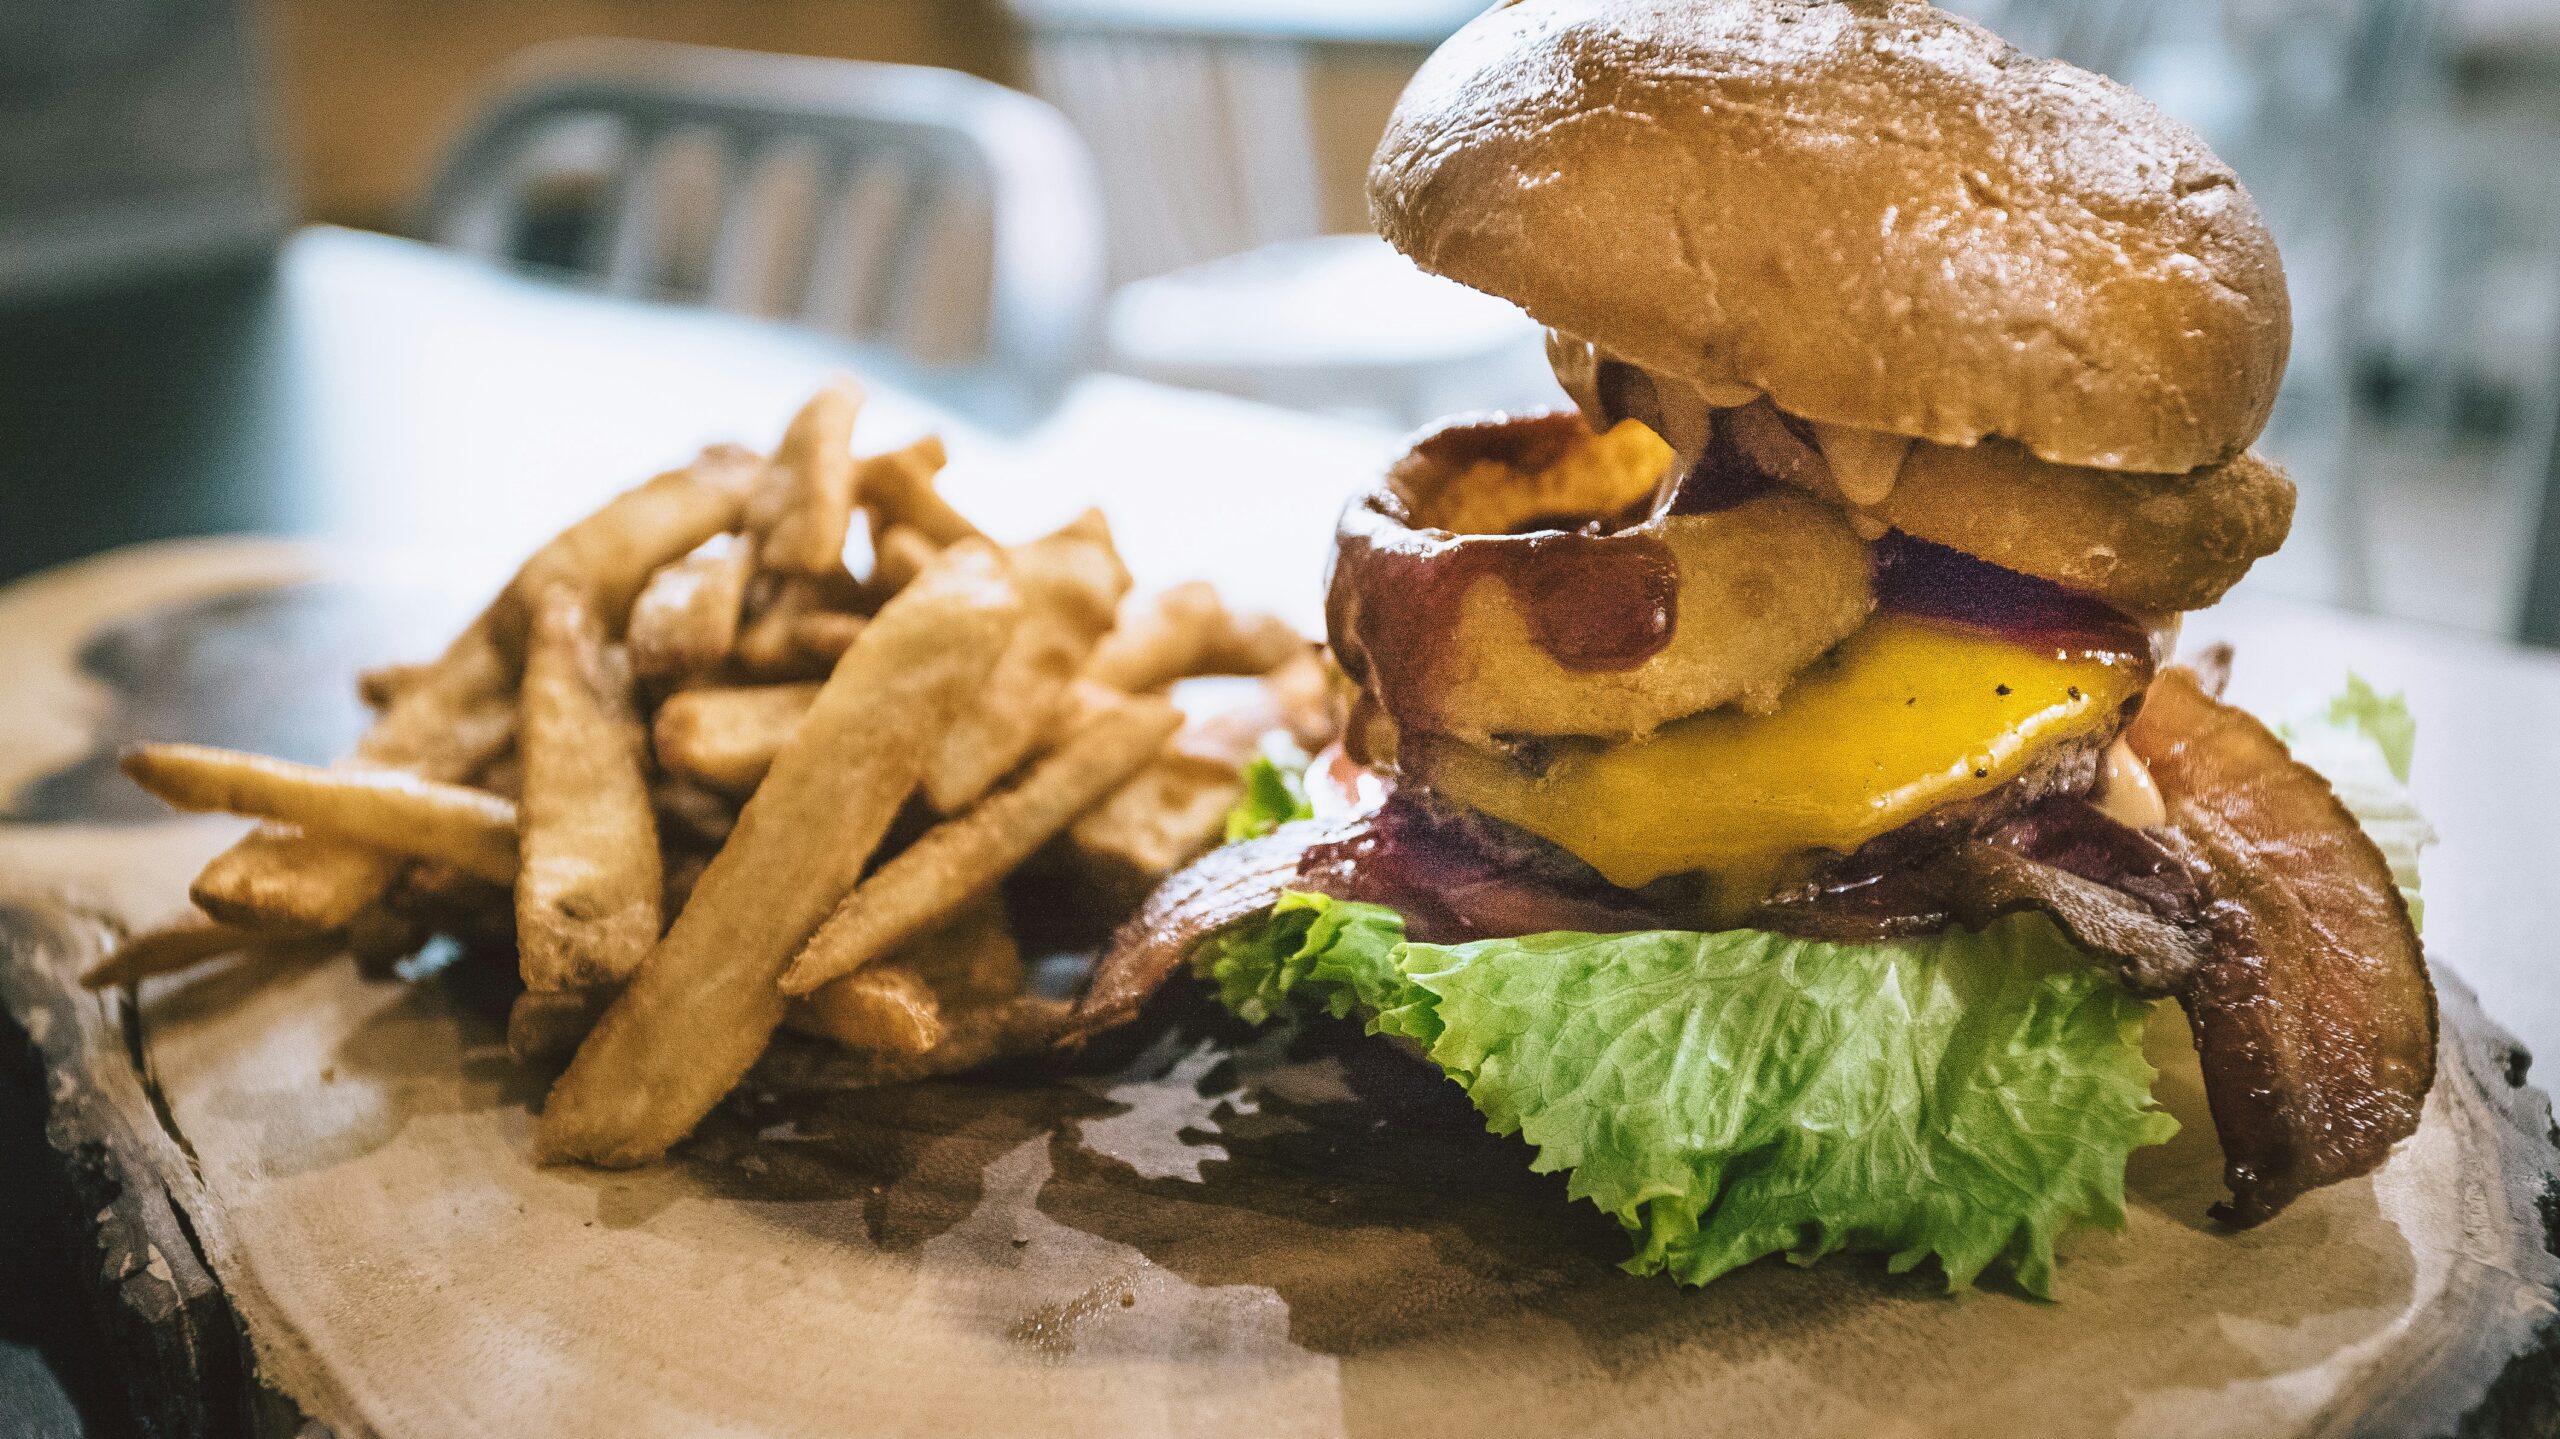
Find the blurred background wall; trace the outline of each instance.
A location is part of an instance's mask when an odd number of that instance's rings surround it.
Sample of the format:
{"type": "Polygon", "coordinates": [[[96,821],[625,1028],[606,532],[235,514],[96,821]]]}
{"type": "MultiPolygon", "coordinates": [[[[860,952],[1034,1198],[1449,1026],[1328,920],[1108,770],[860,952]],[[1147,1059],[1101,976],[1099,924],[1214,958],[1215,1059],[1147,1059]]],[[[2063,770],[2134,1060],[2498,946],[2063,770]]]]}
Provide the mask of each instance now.
{"type": "MultiPolygon", "coordinates": [[[[259,16],[273,44],[275,75],[295,184],[309,219],[397,231],[436,160],[509,57],[542,40],[589,36],[651,38],[774,52],[945,66],[1021,88],[1035,88],[1031,30],[1003,0],[263,0],[259,16]]],[[[1411,46],[1352,43],[1327,47],[1309,71],[1318,214],[1325,231],[1366,229],[1359,181],[1384,120],[1422,52],[1411,46]]],[[[1224,0],[1203,0],[1212,15],[1224,0]]]]}
{"type": "MultiPolygon", "coordinates": [[[[1412,67],[1481,0],[79,0],[0,0],[0,262],[33,256],[89,269],[278,233],[294,218],[407,232],[428,176],[514,56],[546,40],[611,36],[949,67],[1042,95],[1063,109],[1097,159],[1113,298],[1095,359],[1104,366],[1397,425],[1443,409],[1551,395],[1519,317],[1414,284],[1379,247],[1316,239],[1365,231],[1360,181],[1374,139],[1412,67]],[[66,173],[59,158],[76,139],[88,160],[66,173]]],[[[2251,185],[2281,242],[2295,299],[2296,343],[2280,409],[2261,447],[2293,468],[2304,494],[2294,540],[2252,585],[2482,632],[2560,639],[2560,507],[2549,503],[2560,395],[2560,0],[1952,0],[2023,48],[2117,76],[2200,129],[2251,185]]]]}
{"type": "Polygon", "coordinates": [[[281,112],[292,143],[295,181],[312,219],[371,228],[400,229],[432,166],[510,56],[541,41],[586,36],[653,38],[776,52],[940,65],[1011,83],[1018,78],[1018,37],[997,0],[264,0],[259,12],[273,44],[281,112]]]}

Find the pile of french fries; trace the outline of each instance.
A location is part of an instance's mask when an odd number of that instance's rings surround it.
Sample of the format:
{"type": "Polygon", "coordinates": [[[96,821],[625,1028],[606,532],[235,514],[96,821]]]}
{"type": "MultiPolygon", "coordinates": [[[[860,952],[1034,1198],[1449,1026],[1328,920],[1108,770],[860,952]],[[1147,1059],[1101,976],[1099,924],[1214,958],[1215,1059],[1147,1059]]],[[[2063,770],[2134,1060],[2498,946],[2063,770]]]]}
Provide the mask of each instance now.
{"type": "Polygon", "coordinates": [[[330,949],[376,958],[413,952],[434,932],[513,948],[523,988],[508,1017],[509,1048],[526,1063],[567,1059],[536,1131],[547,1161],[646,1164],[688,1133],[787,1027],[858,1051],[887,1079],[947,1074],[1048,1045],[1067,1004],[1030,991],[1001,885],[1035,856],[1103,906],[1129,907],[1155,880],[1216,842],[1242,759],[1273,729],[1317,745],[1331,729],[1323,670],[1306,641],[1278,619],[1232,615],[1204,583],[1137,597],[1099,511],[1024,545],[998,546],[938,494],[939,440],[857,459],[851,443],[862,391],[840,380],[803,407],[770,457],[724,445],[620,495],[540,549],[440,657],[363,676],[374,720],[349,757],[323,768],[189,744],[144,745],[124,757],[127,774],[173,806],[263,821],[198,874],[187,918],[132,937],[85,977],[93,986],[128,984],[224,954],[330,949]],[[1248,695],[1185,717],[1170,688],[1198,675],[1243,676],[1248,695]],[[870,553],[859,578],[845,559],[849,539],[870,553]]]}

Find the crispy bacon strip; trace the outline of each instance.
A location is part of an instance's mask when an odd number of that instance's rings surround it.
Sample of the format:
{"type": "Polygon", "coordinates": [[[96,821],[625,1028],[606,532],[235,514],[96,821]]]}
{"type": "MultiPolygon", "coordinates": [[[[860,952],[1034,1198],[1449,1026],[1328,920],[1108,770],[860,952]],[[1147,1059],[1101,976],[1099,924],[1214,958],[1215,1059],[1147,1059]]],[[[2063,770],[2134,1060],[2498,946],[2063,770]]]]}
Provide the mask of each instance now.
{"type": "Polygon", "coordinates": [[[1614,933],[1663,928],[1665,921],[1634,894],[1616,887],[1560,849],[1405,789],[1398,789],[1360,826],[1340,838],[1311,848],[1300,866],[1298,887],[1344,900],[1381,904],[1402,914],[1409,938],[1443,945],[1555,931],[1614,933]]]}
{"type": "Polygon", "coordinates": [[[1136,914],[1116,929],[1083,996],[1078,1001],[1060,1042],[1073,1045],[1133,1018],[1147,999],[1180,969],[1193,949],[1210,935],[1270,908],[1297,880],[1301,861],[1310,849],[1366,829],[1366,816],[1329,820],[1305,820],[1282,825],[1267,836],[1219,848],[1162,882],[1136,914]]]}
{"type": "Polygon", "coordinates": [[[2160,997],[2181,991],[2211,960],[2207,936],[2172,921],[2118,889],[1988,842],[1974,841],[1960,847],[1950,859],[1957,919],[1968,928],[1981,928],[2003,914],[2032,909],[2048,914],[2079,948],[2112,965],[2125,988],[2139,996],[2160,997]]]}
{"type": "Polygon", "coordinates": [[[2179,859],[2151,835],[2124,827],[2076,796],[2055,795],[2031,803],[1980,835],[1918,859],[1890,853],[1873,865],[1858,863],[1772,898],[1745,918],[1750,926],[1831,942],[1870,943],[1939,931],[1953,924],[1978,929],[2009,913],[2034,909],[2051,916],[2079,947],[2112,966],[2130,991],[2153,998],[2180,992],[2207,962],[2215,942],[2192,877],[2179,859]]]}
{"type": "Polygon", "coordinates": [[[2217,949],[2182,999],[2195,1035],[2233,1199],[2215,1215],[2239,1227],[2260,1223],[2309,1190],[2370,1171],[2415,1127],[2436,1066],[2436,1001],[2416,934],[2382,855],[2318,774],[2292,759],[2282,742],[2251,717],[2208,696],[2193,672],[2172,668],[2157,679],[2127,737],[2160,786],[2177,839],[2209,900],[2205,915],[2217,949]]]}
{"type": "Polygon", "coordinates": [[[1063,1039],[1071,1044],[1128,1020],[1208,936],[1271,907],[1287,889],[1306,890],[1388,906],[1404,916],[1412,936],[1438,943],[1562,930],[1617,932],[1661,927],[1661,918],[1558,853],[1512,852],[1488,828],[1400,793],[1372,812],[1286,824],[1266,837],[1218,849],[1166,880],[1114,934],[1063,1039]]]}

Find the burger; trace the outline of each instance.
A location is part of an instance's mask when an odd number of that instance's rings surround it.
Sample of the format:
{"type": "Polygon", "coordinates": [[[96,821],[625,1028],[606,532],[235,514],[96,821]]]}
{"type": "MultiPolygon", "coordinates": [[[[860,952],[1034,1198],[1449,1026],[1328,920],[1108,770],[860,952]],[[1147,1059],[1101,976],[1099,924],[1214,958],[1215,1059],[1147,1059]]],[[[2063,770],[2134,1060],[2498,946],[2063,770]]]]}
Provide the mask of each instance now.
{"type": "Polygon", "coordinates": [[[1327,638],[1348,701],[1343,740],[1234,829],[1242,838],[1172,877],[1115,937],[1077,1014],[1079,1037],[1123,1021],[1187,965],[1247,1020],[1329,1010],[1410,1047],[1632,1234],[1631,1268],[1700,1283],[1758,1257],[1870,1250],[1967,1284],[1989,1269],[2046,1293],[2060,1233],[2122,1222],[2126,1156],[2171,1134],[2142,1041],[2153,1004],[2184,1008],[2227,1167],[2226,1223],[2257,1225],[2308,1190],[2367,1172],[2415,1127],[2435,1070],[2435,1001],[2413,921],[2416,824],[2405,809],[2405,715],[2361,686],[2310,720],[2364,813],[2265,725],[2219,700],[2226,655],[2173,663],[2181,614],[2212,604],[2285,537],[2295,495],[2283,471],[2249,451],[2273,404],[2291,333],[2281,261],[2249,193],[2193,133],[2108,79],[2020,54],[1976,25],[1911,0],[1518,0],[1461,29],[1405,91],[1369,173],[1376,227],[1422,267],[1515,302],[1542,324],[1570,410],[1463,418],[1430,430],[1342,514],[1328,583],[1327,638]]]}

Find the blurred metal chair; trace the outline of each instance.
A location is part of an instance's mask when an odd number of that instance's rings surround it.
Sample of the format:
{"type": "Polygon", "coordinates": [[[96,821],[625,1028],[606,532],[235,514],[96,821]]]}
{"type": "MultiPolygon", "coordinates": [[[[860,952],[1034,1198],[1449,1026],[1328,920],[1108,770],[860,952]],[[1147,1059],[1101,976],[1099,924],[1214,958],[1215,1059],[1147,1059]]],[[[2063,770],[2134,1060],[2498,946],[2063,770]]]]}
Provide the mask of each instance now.
{"type": "Polygon", "coordinates": [[[1007,0],[1028,33],[1031,86],[1066,113],[1104,158],[1103,183],[1113,222],[1113,278],[1124,283],[1275,242],[1308,238],[1322,231],[1311,79],[1322,54],[1344,51],[1419,59],[1477,12],[1486,0],[1007,0]]]}
{"type": "Polygon", "coordinates": [[[539,46],[520,56],[436,172],[417,217],[422,235],[468,252],[511,261],[547,258],[616,292],[679,299],[834,330],[920,362],[947,398],[999,423],[1040,412],[1089,358],[1105,268],[1105,228],[1091,153],[1058,112],[1034,98],[955,71],[625,40],[578,40],[539,46]]]}
{"type": "MultiPolygon", "coordinates": [[[[1109,367],[1160,382],[1211,389],[1281,405],[1404,427],[1452,406],[1537,404],[1554,396],[1535,326],[1508,305],[1423,274],[1372,235],[1327,234],[1322,126],[1344,127],[1324,110],[1327,85],[1353,73],[1374,91],[1398,85],[1431,49],[1482,8],[1485,0],[1008,0],[1028,31],[1032,85],[1083,130],[1101,158],[1119,288],[1105,311],[1105,354],[1109,367]]],[[[1328,148],[1365,150],[1372,136],[1340,133],[1328,148]]]]}

